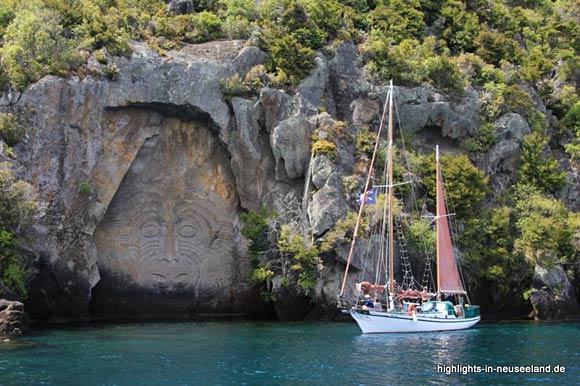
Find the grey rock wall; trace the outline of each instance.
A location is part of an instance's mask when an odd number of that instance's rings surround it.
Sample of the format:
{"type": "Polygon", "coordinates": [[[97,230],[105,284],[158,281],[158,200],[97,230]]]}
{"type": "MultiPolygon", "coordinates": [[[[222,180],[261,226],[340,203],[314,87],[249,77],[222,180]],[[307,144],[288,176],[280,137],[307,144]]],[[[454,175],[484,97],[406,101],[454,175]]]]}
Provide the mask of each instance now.
{"type": "Polygon", "coordinates": [[[552,266],[548,267],[537,265],[534,272],[531,296],[531,300],[534,310],[534,318],[541,320],[550,320],[550,321],[567,319],[567,318],[580,316],[580,307],[572,286],[565,272],[560,264],[558,262],[552,266]]]}
{"type": "MultiPolygon", "coordinates": [[[[194,47],[169,58],[162,58],[138,43],[130,60],[115,57],[119,72],[117,81],[88,77],[84,79],[47,77],[27,89],[11,109],[27,117],[31,129],[26,139],[17,149],[22,177],[37,189],[40,209],[34,228],[34,249],[41,255],[40,267],[29,302],[32,317],[54,321],[84,320],[94,317],[166,317],[207,313],[233,313],[252,314],[268,312],[259,295],[246,281],[248,266],[244,241],[239,230],[240,198],[259,203],[265,190],[239,184],[235,181],[250,181],[244,174],[255,176],[255,170],[243,167],[246,158],[256,157],[256,150],[248,147],[259,135],[248,126],[242,136],[236,136],[229,109],[222,97],[219,80],[232,74],[237,67],[231,65],[243,47],[236,42],[224,42],[194,47]],[[90,185],[90,193],[79,189],[82,183],[90,185]],[[245,150],[237,143],[243,140],[247,146],[245,150]]],[[[255,166],[262,171],[264,181],[272,166],[267,155],[255,166]]],[[[236,111],[242,122],[245,104],[236,111]]]]}

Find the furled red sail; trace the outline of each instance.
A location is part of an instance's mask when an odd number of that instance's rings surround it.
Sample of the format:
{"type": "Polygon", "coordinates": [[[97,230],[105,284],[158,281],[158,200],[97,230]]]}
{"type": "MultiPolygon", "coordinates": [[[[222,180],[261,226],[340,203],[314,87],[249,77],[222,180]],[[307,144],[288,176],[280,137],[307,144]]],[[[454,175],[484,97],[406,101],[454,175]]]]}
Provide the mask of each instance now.
{"type": "Polygon", "coordinates": [[[439,281],[439,292],[444,293],[465,293],[458,271],[455,254],[451,238],[449,226],[449,220],[447,214],[442,183],[441,173],[439,168],[439,164],[437,161],[437,199],[438,203],[437,208],[438,230],[438,251],[439,255],[438,259],[439,281]]]}

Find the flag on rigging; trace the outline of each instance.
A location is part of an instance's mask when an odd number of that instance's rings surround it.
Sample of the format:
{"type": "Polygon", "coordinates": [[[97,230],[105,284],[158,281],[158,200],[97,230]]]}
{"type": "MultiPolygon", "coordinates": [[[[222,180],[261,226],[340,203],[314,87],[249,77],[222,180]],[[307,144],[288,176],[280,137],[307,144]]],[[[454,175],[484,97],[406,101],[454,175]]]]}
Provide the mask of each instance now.
{"type": "MultiPolygon", "coordinates": [[[[366,192],[366,194],[365,205],[369,205],[376,204],[376,198],[377,192],[374,188],[366,192]]],[[[360,193],[356,201],[357,205],[361,205],[364,194],[360,193]]]]}

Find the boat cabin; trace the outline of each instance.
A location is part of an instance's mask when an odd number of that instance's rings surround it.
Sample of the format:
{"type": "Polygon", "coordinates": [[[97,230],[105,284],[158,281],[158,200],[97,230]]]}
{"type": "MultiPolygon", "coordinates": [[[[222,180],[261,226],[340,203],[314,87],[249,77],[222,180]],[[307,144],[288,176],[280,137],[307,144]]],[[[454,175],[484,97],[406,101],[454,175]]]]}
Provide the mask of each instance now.
{"type": "Polygon", "coordinates": [[[447,301],[430,301],[424,302],[421,306],[421,312],[426,313],[438,313],[445,314],[449,316],[456,315],[455,311],[454,306],[451,302],[447,301]]]}

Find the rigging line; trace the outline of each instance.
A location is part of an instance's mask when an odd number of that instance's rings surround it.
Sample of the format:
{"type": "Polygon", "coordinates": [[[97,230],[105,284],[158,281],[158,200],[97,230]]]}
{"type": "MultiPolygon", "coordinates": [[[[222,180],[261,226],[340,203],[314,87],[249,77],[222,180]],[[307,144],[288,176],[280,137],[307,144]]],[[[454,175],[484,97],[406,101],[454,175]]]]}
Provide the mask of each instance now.
{"type": "MultiPolygon", "coordinates": [[[[364,281],[365,275],[367,272],[367,264],[369,261],[370,252],[372,243],[368,242],[366,247],[364,257],[362,270],[361,281],[364,281]]],[[[371,227],[371,234],[376,230],[376,226],[371,227]]],[[[370,275],[367,277],[371,277],[371,273],[369,270],[368,274],[370,275]]]]}
{"type": "Polygon", "coordinates": [[[458,268],[458,269],[460,276],[460,280],[461,280],[464,287],[465,295],[469,303],[471,303],[468,293],[467,288],[466,282],[463,275],[462,271],[462,267],[461,262],[459,258],[457,258],[456,261],[458,268]]]}
{"type": "Polygon", "coordinates": [[[399,238],[399,248],[400,254],[401,264],[403,271],[403,287],[412,287],[415,279],[412,270],[412,265],[409,258],[407,249],[407,245],[402,229],[402,221],[400,216],[397,216],[395,224],[397,229],[397,234],[399,238]]]}
{"type": "Polygon", "coordinates": [[[412,184],[412,181],[407,181],[405,182],[397,183],[389,185],[388,184],[382,185],[373,185],[373,188],[381,188],[385,187],[386,188],[391,187],[395,187],[403,185],[412,184]]]}
{"type": "MultiPolygon", "coordinates": [[[[411,169],[408,153],[406,145],[403,134],[403,128],[402,126],[398,108],[398,105],[395,103],[394,105],[397,118],[398,128],[399,126],[400,135],[404,157],[405,162],[408,174],[409,172],[413,176],[411,169]]],[[[414,178],[411,178],[411,197],[412,209],[414,209],[415,213],[419,213],[418,202],[416,198],[415,186],[414,182],[414,178]]],[[[424,248],[424,252],[427,253],[426,242],[425,238],[421,238],[425,247],[424,248]]]]}
{"type": "MultiPolygon", "coordinates": [[[[378,130],[377,137],[373,153],[370,164],[369,171],[366,181],[365,186],[363,193],[363,198],[360,205],[357,217],[357,221],[353,233],[353,239],[351,243],[351,246],[347,263],[345,269],[344,277],[343,278],[340,292],[339,293],[339,298],[343,295],[346,284],[347,277],[350,264],[354,250],[355,245],[358,234],[358,229],[360,225],[360,221],[364,207],[365,202],[364,198],[367,192],[370,183],[372,171],[381,136],[382,130],[384,126],[384,120],[385,122],[387,104],[389,100],[388,97],[384,104],[383,112],[380,125],[378,130]]],[[[392,95],[390,90],[389,90],[388,96],[392,95]]]]}
{"type": "MultiPolygon", "coordinates": [[[[403,129],[399,113],[398,106],[395,102],[394,104],[396,117],[397,117],[397,122],[400,133],[400,136],[405,163],[408,173],[412,174],[409,160],[408,153],[406,145],[403,134],[403,129]]],[[[412,182],[411,187],[411,198],[417,213],[418,211],[417,200],[416,200],[414,188],[414,184],[412,182]]],[[[409,180],[414,181],[414,179],[412,178],[409,180]]]]}
{"type": "Polygon", "coordinates": [[[428,257],[428,262],[427,260],[423,279],[421,285],[428,288],[433,288],[433,293],[435,290],[435,279],[433,275],[433,273],[432,264],[434,259],[431,253],[428,257]]]}
{"type": "MultiPolygon", "coordinates": [[[[399,128],[402,147],[403,152],[406,166],[408,172],[412,175],[408,153],[406,145],[403,134],[403,126],[402,126],[398,108],[398,104],[394,104],[395,109],[395,113],[397,118],[397,123],[399,128]]],[[[411,212],[415,211],[415,213],[419,213],[418,202],[416,198],[417,194],[415,190],[415,185],[413,182],[411,185],[411,212]]],[[[427,243],[426,237],[420,237],[421,245],[423,253],[427,261],[430,257],[429,249],[427,243]]],[[[413,222],[412,215],[410,221],[413,222]]],[[[412,182],[415,179],[411,178],[412,182]]],[[[427,269],[427,264],[425,268],[427,269]]],[[[431,276],[432,278],[432,271],[431,276]]]]}
{"type": "MultiPolygon", "coordinates": [[[[367,268],[367,264],[369,260],[371,245],[370,241],[367,245],[366,250],[364,256],[362,269],[361,274],[361,278],[360,282],[364,281],[367,268]]],[[[361,296],[360,292],[357,292],[357,304],[359,300],[360,302],[361,296]]],[[[374,227],[372,228],[371,229],[371,235],[373,232],[375,227],[374,227]]],[[[370,276],[370,271],[369,273],[369,278],[370,276]]]]}
{"type": "MultiPolygon", "coordinates": [[[[388,189],[387,185],[385,185],[383,209],[381,224],[381,237],[380,254],[379,259],[382,263],[383,257],[385,260],[385,273],[388,277],[388,265],[386,261],[388,253],[387,244],[385,244],[385,236],[387,224],[387,218],[388,198],[387,200],[388,189]]],[[[388,155],[384,161],[382,177],[386,176],[388,172],[389,165],[388,164],[388,155]]],[[[377,284],[380,272],[377,271],[377,284]]],[[[386,242],[389,242],[388,237],[387,238],[386,242]]]]}
{"type": "MultiPolygon", "coordinates": [[[[374,256],[373,252],[372,254],[374,242],[372,236],[367,240],[367,244],[365,250],[365,262],[363,268],[363,273],[361,281],[365,281],[365,277],[368,277],[369,282],[372,278],[372,262],[371,260],[374,256]],[[369,266],[368,271],[366,270],[369,266]]],[[[370,235],[377,234],[378,230],[378,224],[374,224],[369,230],[370,235]]],[[[377,264],[376,269],[380,269],[377,264]]]]}
{"type": "MultiPolygon", "coordinates": [[[[388,205],[387,200],[387,189],[385,186],[383,209],[383,215],[381,221],[380,219],[381,226],[380,239],[380,243],[378,261],[382,261],[384,253],[386,259],[386,254],[385,235],[387,223],[386,217],[387,205],[388,205]]],[[[382,176],[385,176],[387,172],[387,157],[385,160],[383,167],[383,172],[382,176]]],[[[376,276],[376,283],[380,282],[379,281],[379,277],[380,273],[377,269],[376,276]]],[[[385,271],[387,271],[387,267],[385,267],[385,271]]]]}

